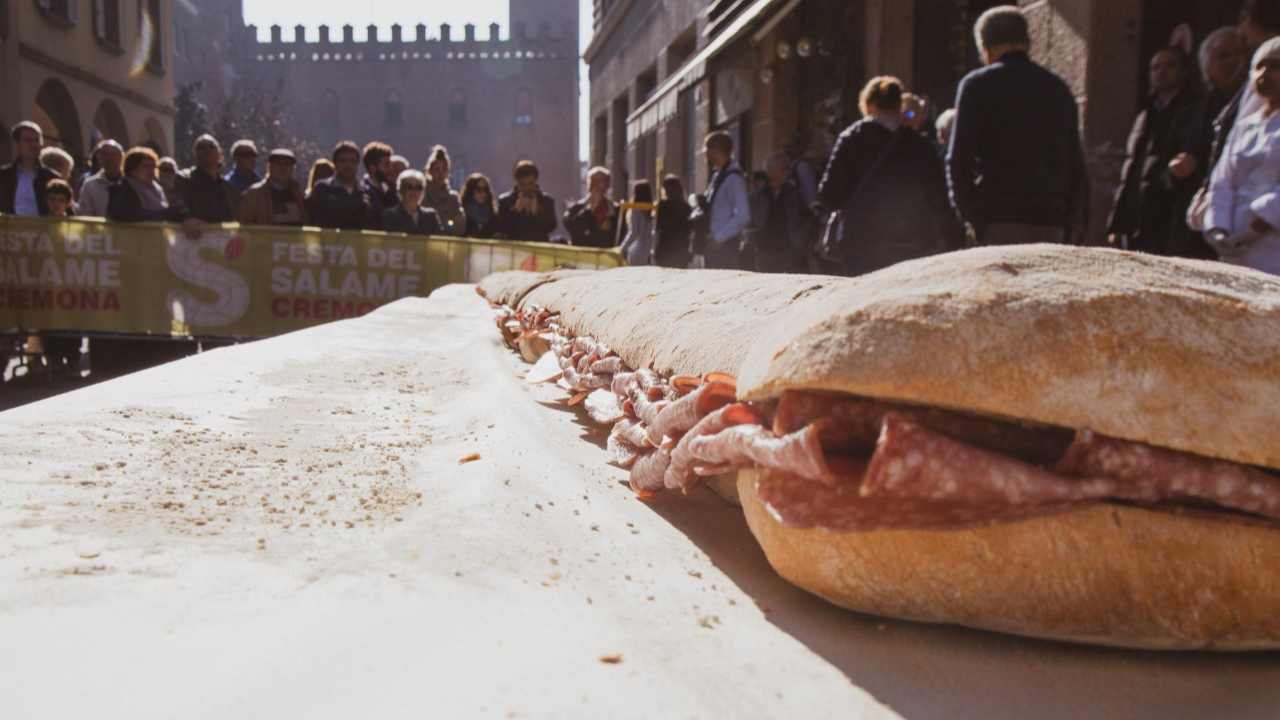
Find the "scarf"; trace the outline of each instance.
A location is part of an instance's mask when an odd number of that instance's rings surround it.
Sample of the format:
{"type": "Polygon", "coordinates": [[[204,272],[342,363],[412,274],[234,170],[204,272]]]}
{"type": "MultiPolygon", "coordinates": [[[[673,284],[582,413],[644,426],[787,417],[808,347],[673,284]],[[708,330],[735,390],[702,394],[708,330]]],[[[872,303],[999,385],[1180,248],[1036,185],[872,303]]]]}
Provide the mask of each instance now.
{"type": "Polygon", "coordinates": [[[491,203],[478,203],[473,200],[469,200],[466,204],[466,215],[471,218],[478,225],[482,227],[486,226],[493,220],[493,209],[491,203]]]}

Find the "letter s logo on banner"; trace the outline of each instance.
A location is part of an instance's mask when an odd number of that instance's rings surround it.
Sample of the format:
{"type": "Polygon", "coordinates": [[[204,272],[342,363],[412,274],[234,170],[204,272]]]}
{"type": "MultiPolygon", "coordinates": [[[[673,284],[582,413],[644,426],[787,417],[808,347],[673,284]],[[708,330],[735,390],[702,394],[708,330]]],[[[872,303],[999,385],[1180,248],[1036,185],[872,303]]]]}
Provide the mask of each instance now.
{"type": "Polygon", "coordinates": [[[243,241],[237,234],[206,232],[200,239],[194,240],[174,234],[168,238],[167,261],[172,272],[187,283],[214,293],[217,298],[211,302],[202,301],[188,290],[173,290],[167,296],[175,327],[218,327],[232,324],[243,318],[250,304],[250,287],[241,275],[235,271],[201,258],[201,251],[213,252],[229,261],[235,259],[243,248],[243,241]]]}

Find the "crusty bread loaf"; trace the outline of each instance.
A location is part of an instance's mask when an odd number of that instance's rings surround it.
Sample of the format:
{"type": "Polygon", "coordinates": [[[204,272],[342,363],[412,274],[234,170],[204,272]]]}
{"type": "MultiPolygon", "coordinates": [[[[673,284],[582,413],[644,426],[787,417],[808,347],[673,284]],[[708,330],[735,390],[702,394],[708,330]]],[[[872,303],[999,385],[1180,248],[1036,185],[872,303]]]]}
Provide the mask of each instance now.
{"type": "Polygon", "coordinates": [[[788,581],[837,605],[860,612],[923,622],[953,624],[1049,639],[1148,649],[1260,650],[1280,648],[1280,532],[1272,526],[1198,515],[1101,503],[1073,512],[970,530],[845,533],[787,528],[773,519],[756,495],[754,471],[739,472],[739,494],[749,525],[772,566],[788,581]]]}
{"type": "Polygon", "coordinates": [[[848,283],[793,307],[754,348],[739,371],[739,393],[749,399],[772,397],[789,388],[836,391],[1094,431],[1116,437],[1229,460],[1280,469],[1280,278],[1226,264],[1173,259],[1102,249],[1030,245],[969,250],[901,264],[848,283]]]}
{"type": "MultiPolygon", "coordinates": [[[[632,367],[648,366],[664,373],[736,372],[745,399],[769,399],[788,389],[834,391],[1095,432],[1212,457],[1280,469],[1280,300],[1280,278],[1218,263],[1176,260],[1105,250],[1050,245],[977,249],[909,262],[857,279],[635,268],[533,282],[521,302],[558,310],[567,328],[606,342],[632,367]]],[[[1082,642],[1144,648],[1241,650],[1280,647],[1280,528],[1219,513],[1179,513],[1104,503],[1057,515],[963,531],[839,533],[787,528],[775,521],[756,498],[752,472],[742,472],[736,485],[750,525],[774,567],[791,582],[842,606],[867,613],[1082,642]]]]}
{"type": "Polygon", "coordinates": [[[647,267],[635,267],[596,272],[566,274],[504,273],[481,282],[480,291],[491,300],[513,304],[510,298],[518,296],[521,308],[534,305],[560,312],[562,323],[575,334],[591,336],[608,345],[632,368],[649,367],[662,374],[702,374],[713,371],[736,373],[749,349],[770,338],[769,321],[819,290],[853,282],[849,279],[793,275],[767,275],[730,271],[689,271],[647,267]]]}

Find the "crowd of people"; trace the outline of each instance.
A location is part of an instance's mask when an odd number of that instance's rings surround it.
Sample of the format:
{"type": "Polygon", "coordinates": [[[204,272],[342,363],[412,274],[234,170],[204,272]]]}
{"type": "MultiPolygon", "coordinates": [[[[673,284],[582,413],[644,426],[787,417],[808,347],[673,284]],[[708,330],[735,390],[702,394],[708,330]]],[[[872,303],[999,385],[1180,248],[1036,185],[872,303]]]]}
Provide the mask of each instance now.
{"type": "MultiPolygon", "coordinates": [[[[1075,97],[1061,78],[1032,60],[1028,21],[1017,6],[988,10],[977,20],[974,36],[984,64],[961,81],[954,108],[939,115],[930,132],[928,102],[891,76],[872,78],[859,95],[862,117],[840,134],[820,174],[798,141],[766,157],[763,169],[749,174],[735,160],[733,137],[721,130],[706,136],[704,150],[711,172],[704,192],[688,195],[679,176],[636,180],[622,202],[612,199],[612,174],[602,166],[588,170],[586,195],[557,216],[556,200],[540,190],[538,166],[526,160],[514,165],[511,189],[498,197],[488,176],[472,174],[458,194],[450,185],[450,156],[445,146],[433,147],[421,172],[383,142],[341,142],[299,182],[291,150],[274,148],[267,154],[265,178],[258,173],[258,149],[248,139],[234,143],[228,170],[219,140],[205,134],[194,141],[194,166],[184,169],[144,146],[126,150],[111,138],[93,149],[93,171],[73,181],[71,157],[57,147],[44,147],[40,126],[24,121],[11,129],[18,159],[0,170],[0,213],[99,216],[120,222],[251,223],[549,242],[561,219],[573,246],[619,249],[630,264],[859,275],[905,260],[968,246],[1035,242],[1084,243],[1089,216],[1089,183],[1075,97]]],[[[1272,140],[1280,131],[1280,0],[1246,0],[1240,24],[1211,33],[1198,49],[1199,74],[1188,47],[1171,43],[1150,58],[1148,98],[1133,125],[1121,178],[1106,226],[1107,239],[1119,249],[1227,261],[1280,273],[1280,145],[1272,140]]]]}
{"type": "Polygon", "coordinates": [[[20,215],[100,217],[117,222],[167,221],[188,224],[236,222],[272,226],[308,226],[348,230],[377,230],[423,235],[445,235],[547,242],[556,228],[555,200],[539,190],[537,165],[523,160],[514,167],[512,191],[497,197],[488,177],[477,173],[468,178],[460,195],[450,185],[451,161],[446,147],[434,146],[423,171],[410,169],[408,161],[383,142],[372,142],[361,148],[349,140],[336,144],[329,159],[315,161],[305,180],[298,180],[295,153],[283,147],[267,153],[265,177],[257,171],[259,152],[252,140],[239,140],[231,146],[231,169],[224,169],[224,152],[218,140],[207,133],[193,142],[194,165],[182,170],[171,157],[160,157],[150,146],[125,149],[113,139],[103,139],[92,149],[91,170],[73,181],[73,158],[59,147],[45,147],[41,126],[26,120],[11,128],[17,159],[0,170],[0,213],[20,215]]]}

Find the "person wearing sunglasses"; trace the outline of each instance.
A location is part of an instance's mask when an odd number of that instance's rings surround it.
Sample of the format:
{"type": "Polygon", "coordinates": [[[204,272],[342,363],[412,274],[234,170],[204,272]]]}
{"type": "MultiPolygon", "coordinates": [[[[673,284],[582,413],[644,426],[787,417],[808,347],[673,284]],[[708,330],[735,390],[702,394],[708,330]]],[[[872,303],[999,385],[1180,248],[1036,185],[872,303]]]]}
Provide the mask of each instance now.
{"type": "Polygon", "coordinates": [[[382,218],[382,229],[387,232],[399,232],[414,235],[436,235],[443,234],[438,214],[433,208],[421,206],[427,183],[424,174],[416,170],[406,170],[398,178],[397,189],[400,202],[397,206],[384,210],[382,218]]]}
{"type": "Polygon", "coordinates": [[[495,222],[497,215],[497,207],[489,178],[481,173],[474,173],[467,178],[462,191],[462,200],[465,216],[465,237],[489,239],[495,237],[495,222]]]}

